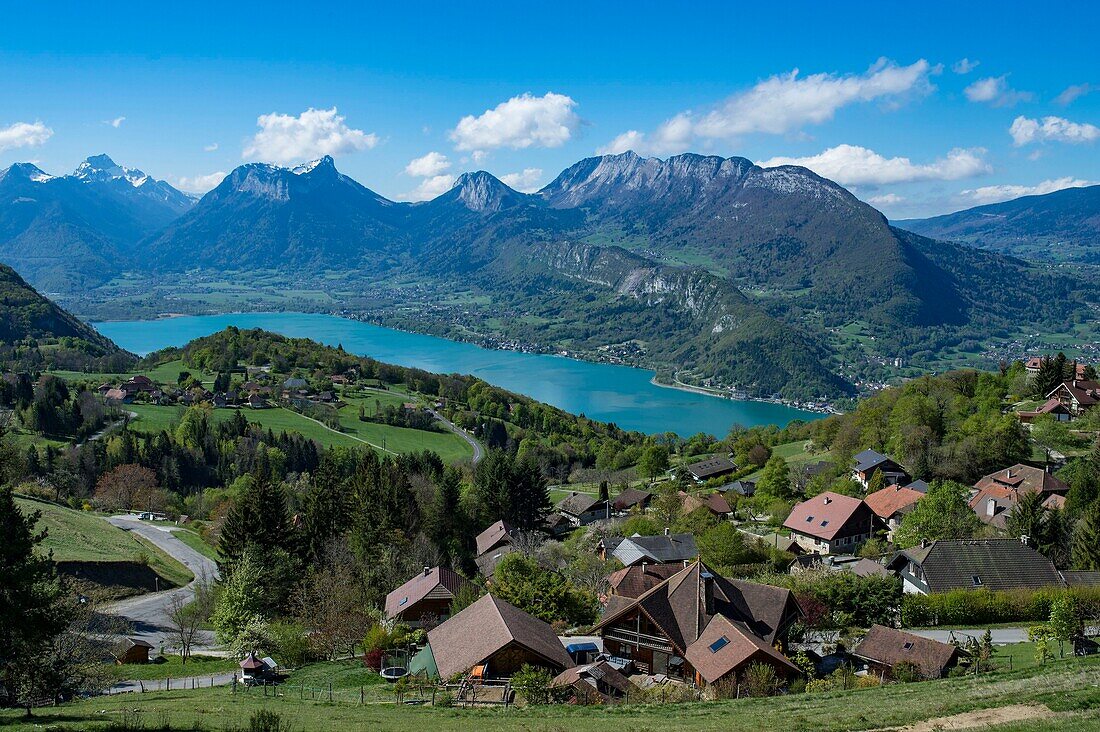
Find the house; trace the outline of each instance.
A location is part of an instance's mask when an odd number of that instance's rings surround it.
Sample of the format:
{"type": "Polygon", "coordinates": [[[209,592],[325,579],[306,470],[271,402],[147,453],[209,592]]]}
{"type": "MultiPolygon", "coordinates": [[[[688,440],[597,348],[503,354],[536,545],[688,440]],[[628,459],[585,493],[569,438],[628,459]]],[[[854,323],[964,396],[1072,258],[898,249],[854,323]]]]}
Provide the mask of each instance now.
{"type": "Polygon", "coordinates": [[[239,663],[241,670],[241,680],[246,684],[264,683],[273,679],[276,675],[277,663],[269,657],[258,658],[250,651],[245,658],[239,663]]]}
{"type": "Polygon", "coordinates": [[[634,599],[639,597],[681,570],[684,567],[680,564],[652,564],[642,563],[617,570],[609,575],[607,579],[609,594],[623,598],[634,599]]]}
{"type": "Polygon", "coordinates": [[[806,552],[792,537],[772,532],[764,534],[757,534],[744,529],[740,529],[742,533],[751,539],[765,544],[770,547],[789,553],[798,555],[806,552]]]}
{"type": "Polygon", "coordinates": [[[730,505],[720,493],[713,493],[705,496],[693,495],[680,491],[681,507],[682,513],[686,515],[701,508],[705,508],[713,515],[719,518],[727,518],[732,511],[730,505]]]}
{"type": "Polygon", "coordinates": [[[443,567],[424,567],[423,571],[388,594],[385,601],[386,616],[388,620],[401,622],[412,627],[423,627],[444,621],[450,617],[451,604],[457,592],[471,584],[465,578],[450,569],[443,567]]]}
{"type": "Polygon", "coordinates": [[[754,481],[742,480],[737,480],[719,487],[715,489],[721,493],[731,493],[735,495],[746,497],[751,497],[755,494],[756,484],[754,481]]]}
{"type": "Polygon", "coordinates": [[[307,387],[308,383],[305,379],[292,377],[287,379],[283,383],[283,388],[286,390],[291,391],[303,389],[307,387]]]}
{"type": "Polygon", "coordinates": [[[693,534],[672,534],[666,529],[665,534],[656,536],[643,536],[636,534],[630,537],[606,537],[596,546],[602,560],[617,559],[626,567],[641,564],[681,563],[695,559],[699,555],[693,534]]]}
{"type": "Polygon", "coordinates": [[[475,540],[475,544],[478,555],[482,555],[491,550],[510,543],[515,529],[507,521],[499,520],[488,527],[479,534],[475,540]]]}
{"type": "Polygon", "coordinates": [[[346,385],[350,383],[349,378],[344,375],[341,374],[337,375],[333,375],[330,380],[335,385],[346,385]]]}
{"type": "Polygon", "coordinates": [[[803,614],[790,590],[756,583],[726,580],[699,561],[694,561],[632,600],[614,595],[596,629],[604,639],[605,652],[617,659],[630,661],[640,674],[665,674],[671,679],[702,685],[735,677],[752,663],[759,661],[772,665],[781,678],[791,678],[799,672],[773,645],[785,643],[788,630],[803,614]]]}
{"type": "Polygon", "coordinates": [[[1040,493],[1044,496],[1044,505],[1055,507],[1060,506],[1070,487],[1047,470],[1022,464],[1017,464],[982,477],[975,485],[969,504],[983,522],[1003,530],[1007,529],[1007,520],[1022,497],[1029,494],[1040,493]]]}
{"type": "Polygon", "coordinates": [[[226,394],[222,393],[215,393],[212,399],[212,403],[215,408],[224,408],[227,406],[228,402],[226,394]]]}
{"type": "Polygon", "coordinates": [[[546,669],[555,675],[573,666],[573,662],[550,625],[489,594],[476,601],[428,633],[428,645],[410,663],[410,672],[425,671],[431,676],[447,680],[481,665],[482,678],[509,678],[526,664],[546,669]]]}
{"type": "Polygon", "coordinates": [[[794,506],[784,525],[802,548],[811,553],[826,554],[852,552],[869,539],[882,523],[863,500],[828,491],[794,506]]]}
{"type": "Polygon", "coordinates": [[[888,531],[892,533],[899,526],[904,515],[908,513],[926,493],[909,487],[904,487],[898,484],[884,488],[868,495],[863,499],[879,519],[886,524],[888,531]]]}
{"type": "Polygon", "coordinates": [[[114,656],[116,663],[121,664],[144,664],[149,663],[149,653],[153,646],[146,641],[138,638],[127,637],[121,641],[115,649],[114,656]]]}
{"type": "Polygon", "coordinates": [[[1067,422],[1071,420],[1075,414],[1068,408],[1057,397],[1052,397],[1037,409],[1017,412],[1017,415],[1021,422],[1026,423],[1032,423],[1037,417],[1048,415],[1057,421],[1062,422],[1067,422]]]}
{"type": "Polygon", "coordinates": [[[504,557],[516,551],[514,547],[509,544],[504,544],[475,557],[475,563],[480,574],[488,580],[491,580],[495,572],[496,567],[504,557]]]}
{"type": "Polygon", "coordinates": [[[253,409],[264,409],[268,407],[268,403],[260,393],[251,393],[248,398],[247,401],[248,406],[253,409]]]}
{"type": "Polygon", "coordinates": [[[896,668],[903,664],[911,664],[924,679],[942,679],[959,661],[963,652],[956,646],[877,624],[871,627],[865,637],[852,651],[852,655],[866,663],[869,671],[892,677],[896,668]]]}
{"type": "Polygon", "coordinates": [[[624,514],[629,513],[635,510],[644,511],[648,506],[652,498],[652,492],[631,488],[627,488],[620,493],[612,502],[612,507],[617,514],[624,514]]]}
{"type": "Polygon", "coordinates": [[[1065,582],[1050,560],[1018,539],[1010,538],[991,538],[987,539],[933,541],[898,552],[890,560],[887,567],[902,579],[904,592],[916,594],[928,594],[960,589],[983,589],[994,590],[1035,589],[1054,586],[1064,586],[1065,582]]]}
{"type": "Polygon", "coordinates": [[[128,404],[133,401],[133,395],[119,388],[110,388],[104,393],[104,397],[109,404],[118,404],[116,403],[128,404]]]}
{"type": "Polygon", "coordinates": [[[1100,402],[1100,383],[1079,379],[1075,379],[1071,381],[1064,381],[1045,396],[1047,400],[1056,399],[1072,417],[1079,417],[1086,411],[1100,402]]]}
{"type": "Polygon", "coordinates": [[[591,494],[574,492],[557,504],[557,510],[574,527],[585,526],[601,520],[610,519],[610,506],[607,500],[601,499],[591,494]]]}
{"type": "MultiPolygon", "coordinates": [[[[1042,366],[1043,358],[1038,356],[1034,356],[1028,358],[1025,362],[1025,368],[1028,380],[1034,379],[1039,373],[1042,366]]],[[[1087,372],[1087,365],[1083,364],[1074,363],[1075,373],[1075,377],[1079,380],[1084,380],[1087,372]]]]}
{"type": "Polygon", "coordinates": [[[571,689],[567,701],[584,704],[600,701],[604,703],[624,697],[638,690],[636,686],[618,670],[606,661],[597,662],[572,667],[565,670],[552,680],[549,688],[558,690],[571,689]]]}
{"type": "Polygon", "coordinates": [[[143,375],[136,375],[121,384],[119,388],[123,391],[132,394],[143,392],[151,392],[157,388],[150,378],[143,375]]]}
{"type": "Polygon", "coordinates": [[[685,470],[689,473],[696,482],[701,483],[707,480],[732,473],[738,469],[736,464],[726,456],[713,457],[685,466],[685,470]]]}
{"type": "Polygon", "coordinates": [[[868,448],[855,456],[855,464],[852,470],[852,478],[867,488],[876,473],[882,472],[886,485],[903,484],[910,482],[910,477],[904,468],[891,458],[868,448]]]}

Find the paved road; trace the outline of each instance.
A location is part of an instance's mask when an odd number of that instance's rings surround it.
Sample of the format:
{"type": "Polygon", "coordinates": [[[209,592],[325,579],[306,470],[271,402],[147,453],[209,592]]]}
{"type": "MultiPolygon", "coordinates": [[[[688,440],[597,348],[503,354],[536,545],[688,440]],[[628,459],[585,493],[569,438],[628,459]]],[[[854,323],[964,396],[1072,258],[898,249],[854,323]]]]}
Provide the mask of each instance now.
{"type": "MultiPolygon", "coordinates": [[[[969,636],[981,641],[986,629],[958,629],[952,630],[928,629],[907,631],[919,636],[943,642],[949,642],[954,634],[954,638],[961,642],[965,642],[969,636]]],[[[990,628],[993,643],[998,645],[1024,642],[1028,641],[1028,629],[1023,627],[990,628]]]]}
{"type": "MultiPolygon", "coordinates": [[[[172,645],[166,622],[166,615],[173,596],[181,595],[189,599],[194,595],[193,583],[184,587],[130,598],[113,603],[106,608],[107,612],[127,618],[133,626],[132,637],[140,638],[152,644],[155,650],[172,645]]],[[[217,579],[218,571],[216,563],[185,544],[173,535],[171,529],[138,520],[132,516],[115,516],[105,519],[116,526],[137,533],[182,563],[198,578],[205,576],[211,581],[217,579]]],[[[202,632],[193,650],[198,652],[212,648],[214,639],[209,632],[202,632]]]]}
{"type": "Polygon", "coordinates": [[[480,443],[471,435],[463,429],[456,425],[434,409],[428,408],[428,410],[434,417],[451,431],[459,436],[467,442],[473,448],[473,455],[472,462],[475,466],[484,457],[484,450],[480,443]]]}
{"type": "Polygon", "coordinates": [[[112,694],[131,692],[141,692],[189,689],[228,685],[232,683],[235,676],[234,671],[220,674],[167,679],[147,680],[131,680],[121,681],[110,687],[105,693],[112,694]]]}

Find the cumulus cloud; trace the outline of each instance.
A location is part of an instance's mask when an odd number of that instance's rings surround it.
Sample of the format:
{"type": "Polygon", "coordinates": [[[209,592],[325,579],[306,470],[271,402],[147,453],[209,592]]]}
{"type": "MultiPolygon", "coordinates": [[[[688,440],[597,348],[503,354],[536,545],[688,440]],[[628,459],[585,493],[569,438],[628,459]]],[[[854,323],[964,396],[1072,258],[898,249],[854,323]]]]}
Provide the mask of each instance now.
{"type": "Polygon", "coordinates": [[[886,59],[879,59],[864,73],[843,75],[824,73],[801,76],[798,68],[786,74],[773,76],[703,112],[683,111],[667,120],[649,134],[630,129],[599,149],[605,152],[621,152],[626,149],[653,154],[678,153],[702,141],[735,139],[752,133],[785,134],[796,132],[809,125],[821,124],[832,119],[838,110],[849,105],[877,101],[894,107],[909,97],[928,94],[933,88],[929,77],[942,70],[922,59],[905,67],[886,59]]]}
{"type": "Polygon", "coordinates": [[[962,191],[961,195],[967,199],[979,204],[995,203],[1030,195],[1041,195],[1069,188],[1097,185],[1098,182],[1068,177],[1045,180],[1032,186],[1006,184],[1002,185],[993,185],[962,191]]]}
{"type": "Polygon", "coordinates": [[[37,146],[43,144],[53,135],[53,131],[39,120],[33,123],[18,122],[5,127],[0,127],[0,152],[21,147],[37,146]]]}
{"type": "Polygon", "coordinates": [[[463,117],[449,135],[459,151],[474,151],[476,161],[477,153],[499,148],[525,149],[532,147],[555,148],[570,140],[579,128],[581,121],[575,111],[576,103],[570,96],[549,92],[540,98],[527,93],[512,98],[477,116],[470,115],[463,117]]]}
{"type": "Polygon", "coordinates": [[[114,128],[118,129],[127,118],[124,116],[120,116],[110,120],[105,120],[103,123],[114,128]]]}
{"type": "Polygon", "coordinates": [[[1010,88],[1007,82],[1007,74],[997,77],[990,77],[977,80],[964,89],[964,94],[970,102],[987,103],[995,107],[1003,107],[1012,106],[1019,102],[1030,101],[1034,96],[1029,92],[1023,92],[1010,88]]]}
{"type": "Polygon", "coordinates": [[[530,193],[535,192],[538,188],[543,175],[543,170],[539,168],[525,168],[521,172],[509,173],[501,176],[500,180],[513,189],[526,193],[530,193]]]}
{"type": "Polygon", "coordinates": [[[889,206],[898,204],[904,201],[905,198],[894,193],[885,193],[887,194],[876,195],[868,197],[867,202],[877,206],[889,206]]]}
{"type": "Polygon", "coordinates": [[[177,182],[179,188],[185,191],[199,193],[204,193],[218,186],[228,174],[223,171],[218,171],[209,174],[190,177],[180,177],[177,182]]]}
{"type": "Polygon", "coordinates": [[[420,201],[431,200],[448,191],[453,187],[456,180],[455,175],[445,174],[441,174],[426,178],[413,190],[401,196],[402,200],[413,201],[420,201]]]}
{"type": "Polygon", "coordinates": [[[1100,138],[1100,127],[1087,123],[1079,123],[1055,116],[1048,116],[1041,119],[1028,118],[1020,115],[1013,122],[1009,129],[1015,145],[1021,146],[1037,142],[1055,141],[1076,144],[1091,142],[1100,138]]]}
{"type": "Polygon", "coordinates": [[[954,148],[944,157],[929,163],[916,164],[906,157],[887,158],[872,150],[864,147],[843,144],[825,150],[817,155],[805,157],[775,157],[758,163],[765,168],[780,165],[799,165],[809,168],[820,175],[845,185],[880,185],[935,180],[957,180],[989,172],[991,168],[983,158],[986,150],[979,148],[966,149],[954,148]]]}
{"type": "Polygon", "coordinates": [[[973,61],[967,58],[963,58],[953,64],[951,69],[957,74],[964,75],[969,73],[975,69],[980,65],[980,62],[976,60],[973,61]]]}
{"type": "Polygon", "coordinates": [[[213,152],[219,150],[219,146],[217,142],[204,146],[204,152],[213,152]]]}
{"type": "Polygon", "coordinates": [[[405,173],[410,176],[417,177],[433,177],[438,175],[449,169],[451,164],[446,155],[434,151],[426,154],[409,162],[405,168],[405,173]]]}
{"type": "Polygon", "coordinates": [[[274,113],[259,116],[257,120],[260,130],[252,139],[242,153],[242,158],[257,158],[278,163],[284,163],[353,152],[375,147],[380,142],[377,135],[348,127],[343,116],[339,115],[335,107],[328,110],[309,109],[297,116],[274,113]]]}
{"type": "Polygon", "coordinates": [[[1096,89],[1089,83],[1071,85],[1064,90],[1054,99],[1055,103],[1065,107],[1080,97],[1090,93],[1096,89]]]}

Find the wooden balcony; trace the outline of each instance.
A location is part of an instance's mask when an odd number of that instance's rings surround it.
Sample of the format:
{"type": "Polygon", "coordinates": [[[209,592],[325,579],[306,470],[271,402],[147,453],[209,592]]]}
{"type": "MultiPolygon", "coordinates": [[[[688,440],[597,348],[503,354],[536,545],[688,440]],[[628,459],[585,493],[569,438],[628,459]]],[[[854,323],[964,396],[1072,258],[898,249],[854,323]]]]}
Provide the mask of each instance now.
{"type": "Polygon", "coordinates": [[[631,645],[643,647],[671,654],[675,653],[675,649],[669,641],[665,638],[638,632],[632,629],[617,627],[612,627],[604,631],[604,638],[631,645]]]}

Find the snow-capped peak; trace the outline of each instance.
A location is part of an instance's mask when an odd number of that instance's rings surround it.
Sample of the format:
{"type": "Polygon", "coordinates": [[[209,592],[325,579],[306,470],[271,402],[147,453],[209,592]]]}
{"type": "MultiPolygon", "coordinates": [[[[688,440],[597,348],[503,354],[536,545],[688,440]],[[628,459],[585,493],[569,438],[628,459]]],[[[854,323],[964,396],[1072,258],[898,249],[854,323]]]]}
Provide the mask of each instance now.
{"type": "Polygon", "coordinates": [[[291,169],[294,174],[301,175],[309,173],[320,167],[325,166],[334,168],[334,159],[330,156],[326,155],[319,159],[298,165],[291,169]]]}
{"type": "Polygon", "coordinates": [[[78,166],[72,176],[86,182],[111,180],[118,178],[125,179],[135,188],[140,187],[150,180],[148,176],[140,170],[122,167],[117,164],[105,153],[88,158],[78,166]]]}

